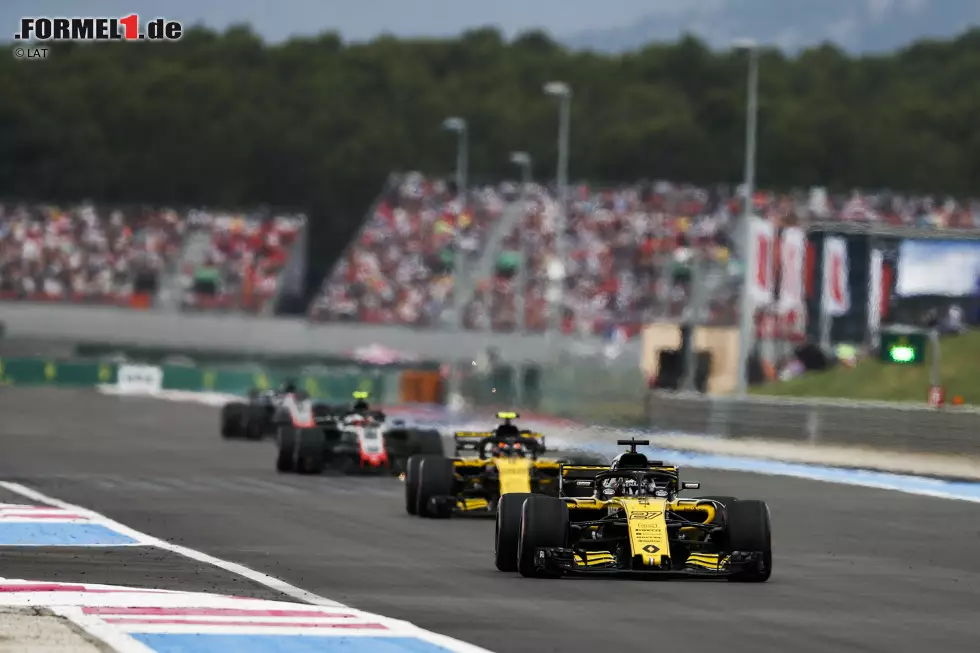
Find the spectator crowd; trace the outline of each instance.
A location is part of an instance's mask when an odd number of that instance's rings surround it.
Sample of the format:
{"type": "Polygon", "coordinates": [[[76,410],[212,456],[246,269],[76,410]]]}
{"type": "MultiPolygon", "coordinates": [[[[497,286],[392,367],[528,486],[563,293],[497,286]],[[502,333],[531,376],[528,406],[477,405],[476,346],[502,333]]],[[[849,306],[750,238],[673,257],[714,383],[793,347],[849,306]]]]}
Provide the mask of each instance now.
{"type": "MultiPolygon", "coordinates": [[[[504,237],[492,276],[478,281],[464,308],[463,325],[470,329],[543,331],[558,310],[560,328],[567,333],[606,333],[617,327],[631,334],[652,318],[679,318],[689,304],[694,260],[713,280],[707,300],[710,321],[730,324],[735,318],[740,278],[733,255],[734,227],[744,207],[738,187],[708,188],[662,182],[602,188],[581,185],[570,189],[564,257],[559,257],[557,231],[560,206],[554,192],[536,184],[525,190],[512,183],[472,189],[465,204],[443,183],[412,175],[378,204],[362,232],[324,286],[310,313],[314,319],[425,326],[433,325],[453,301],[452,252],[457,243],[471,262],[498,220],[508,210],[520,211],[514,226],[504,237]],[[558,289],[551,273],[563,259],[564,289],[558,289]],[[522,255],[527,264],[523,276],[519,273],[522,255]]],[[[752,198],[755,213],[781,227],[817,220],[835,220],[940,229],[980,227],[980,203],[882,193],[831,194],[819,188],[788,194],[758,192],[752,198]]]]}
{"type": "Polygon", "coordinates": [[[200,247],[192,247],[190,239],[183,259],[179,276],[183,308],[190,310],[240,310],[248,312],[261,312],[275,296],[278,279],[290,256],[292,246],[303,224],[302,216],[287,215],[265,216],[192,211],[186,217],[187,229],[199,239],[200,247]]]}
{"type": "Polygon", "coordinates": [[[276,279],[289,254],[289,246],[303,222],[301,217],[256,218],[199,211],[183,212],[142,208],[105,208],[86,203],[66,208],[50,206],[6,203],[0,205],[0,299],[103,304],[144,308],[150,306],[165,280],[173,279],[181,306],[255,310],[274,293],[276,279]],[[188,252],[189,243],[199,243],[195,256],[188,252]]]}
{"type": "MultiPolygon", "coordinates": [[[[708,306],[711,320],[724,324],[734,320],[739,278],[732,252],[734,228],[743,206],[738,187],[705,187],[659,182],[602,188],[580,185],[569,189],[563,258],[559,253],[560,203],[551,188],[508,183],[474,187],[461,195],[452,183],[412,173],[378,199],[361,231],[348,247],[310,306],[310,317],[317,320],[432,327],[445,319],[459,292],[464,328],[500,331],[543,331],[556,319],[565,333],[604,333],[624,327],[629,333],[653,318],[678,318],[689,304],[691,269],[695,260],[713,276],[708,306]],[[498,243],[488,275],[473,274],[490,242],[498,243]],[[453,287],[457,268],[475,282],[453,287]]],[[[0,299],[95,303],[146,307],[164,290],[178,293],[178,305],[186,310],[260,311],[268,305],[305,218],[293,215],[237,214],[202,210],[112,209],[83,204],[67,208],[9,203],[0,205],[0,299]]],[[[813,189],[789,194],[758,192],[752,199],[755,212],[780,227],[825,219],[939,229],[980,227],[980,203],[882,193],[855,193],[841,197],[813,189]]]]}

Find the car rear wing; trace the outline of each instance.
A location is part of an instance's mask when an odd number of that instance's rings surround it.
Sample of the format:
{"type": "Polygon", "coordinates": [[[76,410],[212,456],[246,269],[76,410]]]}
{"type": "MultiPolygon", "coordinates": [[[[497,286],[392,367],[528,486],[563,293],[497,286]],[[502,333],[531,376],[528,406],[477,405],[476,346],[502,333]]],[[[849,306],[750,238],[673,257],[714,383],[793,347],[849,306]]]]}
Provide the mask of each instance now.
{"type": "Polygon", "coordinates": [[[559,463],[559,496],[580,497],[593,495],[595,491],[595,478],[599,473],[611,470],[609,465],[576,465],[559,463]]]}
{"type": "Polygon", "coordinates": [[[491,432],[458,431],[453,433],[456,454],[469,451],[475,452],[479,450],[480,443],[486,438],[492,436],[491,432]]]}
{"type": "MultiPolygon", "coordinates": [[[[453,435],[455,445],[455,449],[457,453],[468,451],[478,451],[481,443],[486,439],[494,436],[494,432],[490,431],[455,431],[453,435]]],[[[529,431],[521,431],[521,438],[536,441],[538,453],[546,451],[545,444],[545,439],[543,434],[529,431]]]]}

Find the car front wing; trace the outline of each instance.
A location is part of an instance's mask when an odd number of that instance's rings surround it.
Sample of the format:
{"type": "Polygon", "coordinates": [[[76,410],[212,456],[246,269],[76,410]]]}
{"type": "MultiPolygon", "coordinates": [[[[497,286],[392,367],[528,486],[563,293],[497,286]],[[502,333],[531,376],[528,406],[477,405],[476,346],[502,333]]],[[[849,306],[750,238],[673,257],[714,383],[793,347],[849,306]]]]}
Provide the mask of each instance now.
{"type": "Polygon", "coordinates": [[[762,552],[736,552],[717,554],[692,553],[683,563],[660,567],[645,567],[629,564],[617,559],[612,553],[591,551],[586,552],[578,551],[568,548],[548,547],[536,549],[534,562],[536,568],[545,573],[559,575],[633,576],[638,577],[726,577],[741,572],[758,571],[764,565],[762,552]]]}

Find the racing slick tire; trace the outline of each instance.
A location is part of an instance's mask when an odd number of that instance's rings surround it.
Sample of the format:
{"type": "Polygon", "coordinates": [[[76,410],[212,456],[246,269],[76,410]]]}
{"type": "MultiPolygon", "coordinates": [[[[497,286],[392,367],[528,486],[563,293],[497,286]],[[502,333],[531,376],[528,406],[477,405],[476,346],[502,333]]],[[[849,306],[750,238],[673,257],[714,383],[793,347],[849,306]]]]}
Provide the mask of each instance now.
{"type": "Polygon", "coordinates": [[[297,453],[296,462],[296,471],[301,474],[308,475],[322,474],[326,466],[326,435],[321,429],[313,428],[305,428],[303,429],[294,429],[295,433],[297,453]]]}
{"type": "Polygon", "coordinates": [[[394,428],[387,431],[384,436],[384,442],[391,466],[391,471],[396,474],[407,473],[408,460],[411,456],[420,455],[431,455],[444,456],[441,436],[437,430],[429,430],[394,428]]]}
{"type": "Polygon", "coordinates": [[[421,455],[417,454],[409,457],[406,465],[405,482],[405,498],[406,512],[410,515],[418,515],[419,487],[419,482],[421,471],[421,465],[423,461],[429,458],[441,458],[442,456],[421,455]]]}
{"type": "Polygon", "coordinates": [[[523,504],[521,527],[518,545],[518,572],[525,577],[536,577],[545,578],[558,576],[537,569],[534,562],[536,549],[543,547],[558,547],[563,548],[567,546],[569,527],[569,515],[567,506],[563,500],[557,498],[539,495],[532,495],[525,500],[523,504]]]}
{"type": "Polygon", "coordinates": [[[283,473],[291,473],[297,471],[297,462],[298,454],[296,429],[291,426],[282,426],[278,431],[278,452],[276,464],[277,471],[283,473]]]}
{"type": "Polygon", "coordinates": [[[419,467],[419,475],[417,498],[417,509],[419,517],[428,518],[446,518],[451,516],[451,508],[435,509],[431,504],[431,499],[453,495],[455,477],[453,460],[442,456],[428,455],[423,458],[419,467]]]}
{"type": "Polygon", "coordinates": [[[249,406],[247,409],[244,437],[249,440],[261,440],[265,434],[266,413],[264,408],[260,407],[249,406]]]}
{"type": "Polygon", "coordinates": [[[494,549],[495,563],[498,570],[505,572],[518,572],[518,554],[523,506],[526,499],[533,495],[529,493],[509,493],[503,495],[500,499],[497,507],[494,549]]]}
{"type": "Polygon", "coordinates": [[[239,402],[225,404],[221,410],[221,436],[226,439],[239,438],[243,436],[242,422],[248,408],[246,404],[239,402]]]}
{"type": "Polygon", "coordinates": [[[436,454],[440,456],[444,455],[442,436],[438,430],[430,429],[432,430],[416,430],[410,433],[411,443],[416,454],[436,454]]]}
{"type": "Polygon", "coordinates": [[[772,566],[770,511],[766,503],[758,500],[740,500],[726,507],[727,518],[728,546],[729,551],[763,552],[763,568],[737,572],[727,578],[730,582],[766,582],[771,576],[772,566]]]}

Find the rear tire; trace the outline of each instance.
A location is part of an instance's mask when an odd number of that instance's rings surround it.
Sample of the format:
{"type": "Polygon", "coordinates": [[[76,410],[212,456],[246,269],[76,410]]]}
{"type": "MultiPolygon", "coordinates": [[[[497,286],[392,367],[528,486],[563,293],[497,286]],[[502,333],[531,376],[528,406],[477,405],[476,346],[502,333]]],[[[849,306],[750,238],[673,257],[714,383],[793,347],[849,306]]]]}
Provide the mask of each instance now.
{"type": "Polygon", "coordinates": [[[505,572],[518,572],[518,554],[524,501],[533,495],[529,493],[511,493],[502,496],[497,506],[495,540],[494,547],[495,563],[498,570],[505,572]]]}
{"type": "MultiPolygon", "coordinates": [[[[406,512],[410,515],[418,515],[419,487],[419,483],[421,472],[421,466],[422,462],[430,457],[426,455],[414,455],[409,457],[406,465],[405,486],[405,500],[406,512]]],[[[442,456],[432,456],[439,459],[442,456]]]]}
{"type": "Polygon", "coordinates": [[[419,480],[417,498],[417,509],[419,517],[428,518],[445,518],[450,516],[449,511],[434,510],[430,504],[431,499],[436,497],[453,496],[455,477],[453,460],[444,457],[431,455],[422,459],[419,469],[419,480]]]}
{"type": "Polygon", "coordinates": [[[555,575],[540,571],[535,567],[534,558],[536,550],[543,547],[558,547],[563,548],[567,546],[569,527],[569,517],[567,505],[561,499],[538,495],[532,495],[526,499],[523,505],[521,527],[518,551],[518,570],[523,577],[555,577],[555,575]]]}
{"type": "Polygon", "coordinates": [[[300,474],[309,475],[315,475],[323,472],[326,465],[326,437],[321,429],[300,429],[296,430],[298,453],[297,470],[300,474]]]}
{"type": "Polygon", "coordinates": [[[763,566],[761,570],[745,571],[729,576],[728,580],[734,582],[765,582],[770,578],[772,571],[771,529],[769,508],[765,502],[756,500],[741,500],[727,507],[728,546],[730,551],[763,552],[763,566]]]}
{"type": "Polygon", "coordinates": [[[297,469],[298,452],[297,447],[297,439],[296,428],[289,426],[284,426],[279,429],[278,434],[278,452],[276,466],[278,472],[285,473],[294,473],[297,469]]]}
{"type": "Polygon", "coordinates": [[[444,455],[443,443],[441,434],[436,430],[418,430],[411,433],[411,440],[414,447],[414,453],[421,454],[435,454],[440,456],[444,455]]]}
{"type": "Polygon", "coordinates": [[[260,407],[253,407],[249,406],[247,411],[244,437],[249,440],[261,440],[265,434],[266,412],[264,408],[260,407]]]}
{"type": "Polygon", "coordinates": [[[247,410],[247,405],[243,403],[238,402],[227,404],[221,408],[221,433],[222,437],[228,439],[239,438],[243,436],[242,422],[247,410]]]}

